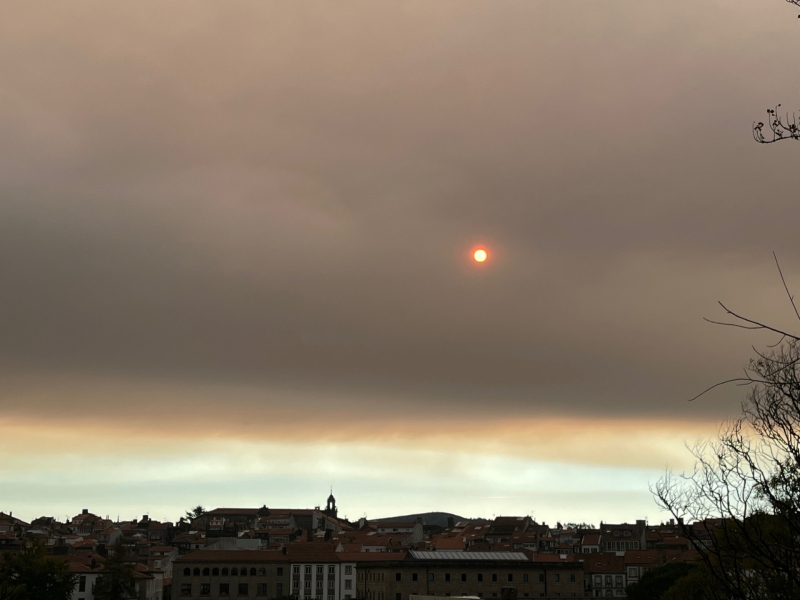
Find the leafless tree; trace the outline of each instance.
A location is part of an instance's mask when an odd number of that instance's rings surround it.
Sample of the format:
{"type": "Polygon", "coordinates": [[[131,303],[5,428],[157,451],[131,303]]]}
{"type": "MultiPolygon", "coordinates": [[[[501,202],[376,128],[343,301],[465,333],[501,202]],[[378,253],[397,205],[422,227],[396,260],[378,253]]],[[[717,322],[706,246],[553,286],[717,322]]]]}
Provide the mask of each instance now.
{"type": "MultiPolygon", "coordinates": [[[[677,475],[669,473],[655,485],[653,491],[658,503],[683,523],[684,534],[694,542],[712,584],[709,588],[713,598],[744,599],[768,598],[778,600],[800,598],[800,335],[739,314],[722,305],[729,320],[714,323],[751,330],[767,330],[779,336],[775,344],[762,351],[756,349],[742,376],[714,385],[699,396],[720,385],[735,384],[748,388],[740,416],[724,424],[717,440],[697,444],[691,449],[697,463],[690,474],[677,475]]],[[[778,265],[778,269],[796,318],[800,321],[800,314],[778,265]]]]}
{"type": "MultiPolygon", "coordinates": [[[[779,104],[773,109],[767,109],[766,113],[767,115],[766,120],[753,123],[752,131],[754,139],[759,143],[768,144],[791,139],[797,140],[800,139],[800,122],[795,111],[790,115],[788,111],[781,111],[781,105],[779,104]],[[770,131],[765,134],[765,127],[770,131]]],[[[800,7],[800,0],[785,0],[791,4],[800,7]]]]}

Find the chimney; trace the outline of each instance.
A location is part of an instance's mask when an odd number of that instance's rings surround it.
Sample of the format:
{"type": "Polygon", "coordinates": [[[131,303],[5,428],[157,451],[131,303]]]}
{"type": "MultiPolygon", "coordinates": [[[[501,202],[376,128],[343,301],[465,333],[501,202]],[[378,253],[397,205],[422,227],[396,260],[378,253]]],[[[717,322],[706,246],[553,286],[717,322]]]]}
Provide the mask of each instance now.
{"type": "Polygon", "coordinates": [[[83,509],[82,512],[83,516],[84,515],[88,514],[88,509],[83,509]]]}
{"type": "Polygon", "coordinates": [[[447,527],[451,529],[454,528],[455,524],[455,522],[454,517],[447,517],[447,527]]]}

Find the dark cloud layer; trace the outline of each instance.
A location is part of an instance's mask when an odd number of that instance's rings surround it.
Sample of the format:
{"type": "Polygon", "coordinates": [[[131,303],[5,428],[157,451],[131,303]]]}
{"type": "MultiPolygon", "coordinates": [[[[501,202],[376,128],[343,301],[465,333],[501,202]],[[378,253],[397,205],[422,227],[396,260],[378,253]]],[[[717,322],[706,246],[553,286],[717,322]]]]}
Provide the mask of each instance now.
{"type": "MultiPolygon", "coordinates": [[[[367,2],[26,3],[3,7],[0,22],[0,279],[0,356],[6,372],[67,373],[135,381],[159,380],[303,390],[312,404],[317,393],[389,396],[405,408],[449,411],[705,417],[722,413],[729,397],[687,407],[685,397],[739,368],[753,339],[702,324],[720,298],[762,315],[784,320],[785,302],[770,262],[773,249],[800,285],[795,228],[800,212],[795,192],[795,146],[759,147],[749,139],[749,124],[771,102],[796,100],[796,81],[789,78],[800,37],[781,3],[698,0],[670,2],[471,1],[367,2]],[[486,243],[494,253],[489,268],[473,270],[466,255],[474,243],[486,243]]],[[[360,412],[388,411],[382,400],[353,402],[360,412]]]]}

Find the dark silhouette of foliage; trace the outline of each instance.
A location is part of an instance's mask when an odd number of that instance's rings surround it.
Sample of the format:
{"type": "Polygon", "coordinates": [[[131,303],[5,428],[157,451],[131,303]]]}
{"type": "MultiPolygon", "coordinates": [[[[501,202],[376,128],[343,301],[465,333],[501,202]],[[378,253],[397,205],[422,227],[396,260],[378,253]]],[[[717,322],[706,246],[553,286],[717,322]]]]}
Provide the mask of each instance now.
{"type": "Polygon", "coordinates": [[[697,565],[684,562],[677,562],[664,565],[646,572],[639,582],[629,585],[626,590],[628,600],[658,600],[680,580],[699,568],[697,565]]]}
{"type": "MultiPolygon", "coordinates": [[[[770,331],[781,337],[763,352],[756,349],[743,375],[711,387],[732,383],[749,388],[739,417],[723,425],[717,441],[698,443],[692,450],[697,462],[693,472],[679,476],[668,473],[654,488],[657,502],[683,523],[693,522],[692,526],[684,525],[684,535],[696,542],[708,579],[708,597],[731,599],[769,598],[776,600],[800,599],[800,546],[797,542],[800,538],[800,336],[763,322],[743,316],[722,305],[731,320],[715,323],[750,330],[770,331]]],[[[795,316],[800,320],[800,314],[777,265],[795,316]]]]}
{"type": "Polygon", "coordinates": [[[187,511],[186,512],[186,519],[190,522],[205,515],[207,511],[203,506],[199,505],[187,511]]]}
{"type": "Polygon", "coordinates": [[[4,591],[0,588],[0,593],[6,593],[9,599],[28,600],[70,600],[77,581],[77,575],[69,573],[67,564],[63,561],[47,556],[42,545],[33,540],[25,540],[19,554],[6,553],[0,562],[0,585],[4,585],[4,591]]]}
{"type": "Polygon", "coordinates": [[[25,586],[20,584],[14,585],[7,581],[0,583],[0,600],[25,600],[25,586]]]}
{"type": "Polygon", "coordinates": [[[687,575],[677,580],[660,598],[660,600],[703,600],[712,599],[716,597],[711,587],[711,582],[707,570],[702,566],[695,566],[687,575]]]}
{"type": "Polygon", "coordinates": [[[103,570],[94,587],[94,600],[129,600],[137,597],[136,591],[135,568],[125,560],[125,549],[119,541],[105,561],[103,570]]]}

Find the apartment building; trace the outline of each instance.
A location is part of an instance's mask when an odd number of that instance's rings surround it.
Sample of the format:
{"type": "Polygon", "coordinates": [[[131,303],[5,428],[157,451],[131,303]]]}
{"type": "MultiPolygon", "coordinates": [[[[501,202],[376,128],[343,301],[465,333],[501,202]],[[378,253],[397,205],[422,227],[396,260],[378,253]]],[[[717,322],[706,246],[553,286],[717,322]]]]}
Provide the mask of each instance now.
{"type": "Polygon", "coordinates": [[[353,562],[342,561],[330,544],[307,542],[288,545],[280,550],[229,550],[225,551],[199,550],[176,559],[173,564],[173,598],[217,599],[234,597],[241,598],[278,598],[291,595],[301,600],[344,600],[355,597],[355,566],[353,562]]]}
{"type": "Polygon", "coordinates": [[[590,597],[624,597],[627,584],[627,576],[624,556],[612,552],[608,553],[590,553],[583,558],[585,574],[586,589],[590,597]]]}
{"type": "Polygon", "coordinates": [[[361,600],[408,600],[411,595],[452,597],[459,596],[475,596],[481,598],[567,598],[582,597],[584,591],[582,565],[574,561],[538,562],[521,552],[459,552],[410,550],[404,560],[382,560],[380,554],[374,554],[368,559],[357,562],[357,598],[361,600]]]}

